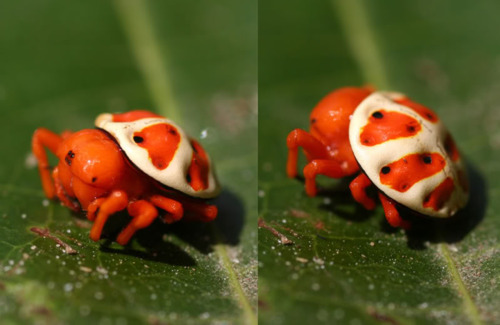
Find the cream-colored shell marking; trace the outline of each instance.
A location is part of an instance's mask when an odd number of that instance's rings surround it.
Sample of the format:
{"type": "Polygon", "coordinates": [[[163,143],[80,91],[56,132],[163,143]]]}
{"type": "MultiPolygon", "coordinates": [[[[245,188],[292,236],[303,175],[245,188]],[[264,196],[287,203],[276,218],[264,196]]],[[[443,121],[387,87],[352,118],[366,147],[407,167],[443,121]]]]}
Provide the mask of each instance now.
{"type": "Polygon", "coordinates": [[[425,215],[442,218],[450,217],[467,203],[468,193],[460,186],[459,173],[466,175],[465,167],[461,159],[453,161],[446,152],[444,145],[445,138],[448,132],[440,120],[436,122],[431,122],[423,118],[412,109],[392,101],[404,95],[398,93],[384,92],[375,92],[362,101],[352,115],[349,130],[349,138],[352,149],[357,160],[362,169],[375,186],[389,197],[399,203],[425,215]],[[442,155],[446,162],[445,168],[435,174],[416,183],[405,192],[401,192],[381,183],[380,178],[381,168],[410,154],[419,153],[430,153],[436,152],[442,155]],[[417,120],[422,127],[421,131],[414,136],[389,140],[373,146],[366,146],[361,143],[360,135],[369,118],[375,112],[382,109],[388,111],[394,111],[408,115],[417,120]],[[454,185],[454,190],[450,197],[438,211],[428,207],[424,207],[423,201],[432,191],[448,177],[452,178],[454,185]]]}
{"type": "Polygon", "coordinates": [[[185,179],[192,159],[193,149],[190,143],[189,138],[183,130],[171,120],[164,118],[147,118],[141,119],[131,122],[113,122],[112,114],[100,114],[95,121],[96,126],[106,131],[113,136],[130,161],[142,171],[146,174],[163,184],[193,197],[206,198],[212,198],[218,195],[220,188],[214,173],[211,162],[209,157],[208,188],[196,192],[185,179]],[[175,127],[180,135],[180,142],[178,148],[168,166],[162,170],[157,169],[151,161],[147,150],[137,145],[133,139],[134,133],[139,132],[146,127],[162,123],[166,123],[175,127]]]}

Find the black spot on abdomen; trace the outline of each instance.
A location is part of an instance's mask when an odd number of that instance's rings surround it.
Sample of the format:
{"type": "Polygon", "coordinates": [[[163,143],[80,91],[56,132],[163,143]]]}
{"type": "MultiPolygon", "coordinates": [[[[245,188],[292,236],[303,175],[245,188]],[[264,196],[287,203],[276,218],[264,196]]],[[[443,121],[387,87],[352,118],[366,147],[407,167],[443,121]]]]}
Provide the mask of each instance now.
{"type": "Polygon", "coordinates": [[[65,157],[65,162],[70,166],[71,166],[72,160],[75,156],[74,152],[71,150],[70,149],[65,157]]]}

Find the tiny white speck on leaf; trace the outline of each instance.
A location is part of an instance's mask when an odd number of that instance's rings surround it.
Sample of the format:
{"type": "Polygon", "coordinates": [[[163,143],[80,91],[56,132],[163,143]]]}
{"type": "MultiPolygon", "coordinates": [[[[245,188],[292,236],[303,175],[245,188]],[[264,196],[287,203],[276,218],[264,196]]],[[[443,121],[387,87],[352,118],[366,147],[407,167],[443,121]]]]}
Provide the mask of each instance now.
{"type": "Polygon", "coordinates": [[[82,305],[81,307],[80,305],[79,312],[80,310],[80,315],[84,316],[88,316],[90,313],[91,309],[90,307],[86,305],[82,305]]]}
{"type": "Polygon", "coordinates": [[[69,292],[73,290],[73,284],[71,283],[66,283],[64,286],[64,290],[65,292],[69,292]]]}
{"type": "Polygon", "coordinates": [[[97,272],[101,273],[102,274],[107,274],[108,272],[108,270],[102,267],[98,266],[99,267],[96,267],[97,272]]]}
{"type": "Polygon", "coordinates": [[[92,269],[88,267],[84,266],[80,266],[80,270],[86,273],[88,273],[92,272],[92,269]]]}
{"type": "Polygon", "coordinates": [[[322,265],[324,264],[324,260],[319,258],[320,257],[313,257],[313,261],[317,264],[322,265]]]}
{"type": "Polygon", "coordinates": [[[421,309],[426,309],[428,307],[428,303],[425,302],[421,304],[417,307],[421,309]]]}
{"type": "Polygon", "coordinates": [[[308,261],[307,259],[300,257],[296,257],[296,260],[299,262],[303,263],[307,263],[308,261]]]}
{"type": "Polygon", "coordinates": [[[30,152],[26,157],[25,160],[25,167],[29,169],[35,168],[36,167],[38,163],[36,158],[33,153],[30,152]]]}

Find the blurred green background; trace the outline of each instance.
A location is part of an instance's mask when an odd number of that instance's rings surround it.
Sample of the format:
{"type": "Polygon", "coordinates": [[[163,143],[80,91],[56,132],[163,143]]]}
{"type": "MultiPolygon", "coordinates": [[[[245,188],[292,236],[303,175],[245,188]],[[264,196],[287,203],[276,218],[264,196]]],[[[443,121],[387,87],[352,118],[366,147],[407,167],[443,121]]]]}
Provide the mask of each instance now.
{"type": "Polygon", "coordinates": [[[252,0],[236,2],[221,0],[207,2],[193,1],[34,1],[23,0],[0,2],[0,106],[2,162],[0,166],[0,324],[152,324],[255,323],[257,310],[257,241],[256,232],[257,198],[257,2],[252,0]],[[149,109],[175,119],[186,131],[199,140],[212,157],[224,190],[216,202],[221,213],[214,224],[181,224],[165,227],[159,223],[142,232],[127,249],[105,241],[96,244],[88,239],[90,224],[81,215],[74,215],[56,202],[45,202],[33,160],[29,157],[31,136],[36,127],[46,127],[56,132],[93,127],[93,120],[99,113],[124,111],[139,108],[149,109]],[[53,240],[41,237],[29,230],[33,227],[45,228],[78,251],[75,255],[65,254],[53,240]]]}
{"type": "Polygon", "coordinates": [[[291,324],[314,323],[343,324],[500,324],[499,256],[500,198],[500,40],[498,16],[500,5],[497,1],[379,1],[271,0],[259,2],[259,218],[267,227],[259,228],[259,319],[261,324],[291,324]],[[472,196],[468,207],[455,218],[445,222],[422,220],[415,231],[409,232],[389,228],[380,206],[372,213],[363,210],[350,196],[346,182],[319,177],[318,182],[325,191],[315,198],[306,197],[303,182],[285,178],[286,135],[295,128],[308,129],[308,116],[315,104],[330,91],[343,86],[359,86],[371,84],[380,89],[400,91],[435,110],[450,130],[469,163],[472,196]],[[283,245],[268,227],[284,235],[293,244],[283,245]]]}

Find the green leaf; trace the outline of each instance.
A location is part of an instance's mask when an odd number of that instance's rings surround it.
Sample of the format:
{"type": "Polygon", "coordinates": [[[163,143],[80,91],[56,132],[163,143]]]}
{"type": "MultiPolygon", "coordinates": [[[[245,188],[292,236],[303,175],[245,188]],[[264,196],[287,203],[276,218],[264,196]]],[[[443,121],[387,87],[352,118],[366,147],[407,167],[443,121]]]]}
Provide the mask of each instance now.
{"type": "MultiPolygon", "coordinates": [[[[297,324],[321,322],[331,324],[449,324],[474,324],[499,323],[500,286],[500,259],[498,239],[500,224],[500,177],[498,166],[500,160],[499,69],[500,36],[496,14],[500,9],[498,2],[442,1],[438,2],[382,1],[287,1],[272,0],[259,3],[259,211],[260,218],[259,245],[259,321],[263,324],[297,324]],[[380,205],[373,213],[365,211],[350,197],[347,180],[317,179],[324,192],[314,198],[306,197],[303,181],[285,178],[286,134],[296,128],[308,129],[308,115],[313,106],[331,90],[344,86],[360,86],[365,84],[405,93],[416,100],[435,109],[450,130],[469,163],[472,194],[469,205],[458,217],[446,221],[418,220],[414,222],[416,230],[409,232],[389,228],[380,205]]],[[[304,166],[306,160],[302,155],[299,166],[304,166]]]]}
{"type": "MultiPolygon", "coordinates": [[[[256,234],[257,198],[256,33],[256,4],[252,1],[219,1],[203,3],[196,1],[87,1],[81,2],[24,0],[0,3],[0,106],[2,163],[0,168],[0,323],[80,324],[152,324],[255,323],[257,299],[257,259],[256,234]],[[107,241],[96,243],[88,238],[90,223],[81,215],[73,214],[58,203],[45,200],[30,151],[31,136],[37,127],[46,127],[56,132],[91,128],[98,113],[124,111],[138,108],[151,109],[179,120],[188,133],[199,139],[214,161],[224,190],[216,202],[220,210],[218,219],[213,224],[193,224],[183,223],[167,226],[157,223],[139,233],[129,249],[107,241]],[[63,245],[68,245],[77,252],[70,255],[63,245]]],[[[111,235],[114,229],[110,224],[104,231],[111,235]]],[[[120,226],[121,216],[117,216],[115,227],[120,226]]]]}

